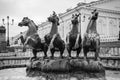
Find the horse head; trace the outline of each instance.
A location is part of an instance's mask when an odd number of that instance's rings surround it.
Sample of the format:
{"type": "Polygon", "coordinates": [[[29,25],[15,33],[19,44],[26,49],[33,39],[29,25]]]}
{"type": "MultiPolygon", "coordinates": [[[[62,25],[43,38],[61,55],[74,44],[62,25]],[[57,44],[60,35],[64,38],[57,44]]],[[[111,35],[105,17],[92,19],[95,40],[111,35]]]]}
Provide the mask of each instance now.
{"type": "Polygon", "coordinates": [[[53,11],[53,13],[49,18],[48,16],[48,21],[54,23],[55,24],[56,22],[58,26],[59,24],[59,19],[56,13],[53,11]]]}
{"type": "Polygon", "coordinates": [[[37,28],[36,24],[32,21],[34,20],[29,19],[28,17],[24,17],[20,23],[17,25],[21,27],[23,26],[27,26],[28,28],[27,32],[26,33],[25,37],[27,37],[35,33],[37,33],[38,26],[37,28]]]}
{"type": "Polygon", "coordinates": [[[80,14],[76,14],[74,15],[73,13],[72,18],[72,20],[71,21],[73,25],[75,25],[79,23],[78,18],[80,14]]]}
{"type": "Polygon", "coordinates": [[[24,17],[20,23],[17,25],[21,27],[24,26],[28,26],[29,22],[31,21],[28,17],[24,17]]]}
{"type": "Polygon", "coordinates": [[[78,18],[81,14],[72,14],[72,18],[71,22],[72,24],[72,28],[70,32],[73,36],[74,35],[78,34],[78,28],[79,24],[78,26],[79,21],[78,18]]]}
{"type": "Polygon", "coordinates": [[[97,20],[98,16],[98,13],[96,9],[92,12],[92,15],[91,20],[97,20]]]}
{"type": "Polygon", "coordinates": [[[86,32],[89,33],[97,33],[96,26],[96,21],[98,18],[98,13],[96,9],[92,12],[91,13],[92,16],[90,18],[89,24],[88,24],[86,32]]]}

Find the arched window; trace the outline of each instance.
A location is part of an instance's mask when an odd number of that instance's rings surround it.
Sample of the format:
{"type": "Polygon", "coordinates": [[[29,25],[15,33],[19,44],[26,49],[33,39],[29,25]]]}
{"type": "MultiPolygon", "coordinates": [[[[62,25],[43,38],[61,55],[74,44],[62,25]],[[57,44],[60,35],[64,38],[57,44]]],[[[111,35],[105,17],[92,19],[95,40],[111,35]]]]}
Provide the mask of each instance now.
{"type": "Polygon", "coordinates": [[[103,20],[99,19],[101,20],[98,21],[97,30],[100,35],[103,35],[104,34],[103,29],[103,20]]]}
{"type": "Polygon", "coordinates": [[[116,35],[117,33],[117,27],[114,21],[115,20],[110,20],[109,23],[109,34],[112,35],[116,35]]]}
{"type": "Polygon", "coordinates": [[[113,27],[113,22],[112,19],[109,23],[109,34],[112,35],[113,33],[113,29],[112,31],[113,27]]]}
{"type": "Polygon", "coordinates": [[[70,32],[71,28],[71,22],[70,21],[66,21],[65,26],[65,33],[68,34],[66,33],[70,32]]]}
{"type": "Polygon", "coordinates": [[[105,19],[99,19],[97,25],[97,30],[100,35],[105,35],[107,32],[106,33],[107,29],[106,31],[107,27],[105,21],[105,19]]]}
{"type": "Polygon", "coordinates": [[[68,22],[69,30],[70,32],[72,28],[72,26],[71,22],[68,22]]]}

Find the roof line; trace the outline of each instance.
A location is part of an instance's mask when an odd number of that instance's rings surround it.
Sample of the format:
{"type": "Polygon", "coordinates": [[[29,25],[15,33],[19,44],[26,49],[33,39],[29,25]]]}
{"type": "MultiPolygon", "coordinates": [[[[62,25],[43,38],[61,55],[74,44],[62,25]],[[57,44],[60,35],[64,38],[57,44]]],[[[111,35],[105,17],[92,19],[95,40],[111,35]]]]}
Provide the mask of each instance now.
{"type": "MultiPolygon", "coordinates": [[[[69,11],[61,14],[60,16],[63,17],[66,15],[67,15],[73,12],[77,9],[78,10],[85,8],[88,9],[93,9],[91,8],[95,9],[95,7],[91,7],[94,5],[96,5],[108,2],[109,1],[115,1],[113,0],[98,0],[100,1],[95,1],[91,3],[89,3],[85,5],[81,6],[77,6],[72,9],[69,11]]],[[[106,9],[96,8],[100,10],[101,10],[105,12],[105,10],[108,12],[115,12],[119,14],[120,14],[120,11],[118,11],[106,9]]]]}
{"type": "Polygon", "coordinates": [[[105,3],[111,1],[112,1],[114,0],[97,0],[99,1],[94,1],[85,5],[86,7],[90,7],[96,5],[105,3]]]}
{"type": "Polygon", "coordinates": [[[100,8],[92,7],[81,7],[84,9],[89,9],[93,10],[96,9],[100,11],[106,12],[110,13],[109,12],[111,13],[120,14],[120,11],[113,10],[100,8]]]}

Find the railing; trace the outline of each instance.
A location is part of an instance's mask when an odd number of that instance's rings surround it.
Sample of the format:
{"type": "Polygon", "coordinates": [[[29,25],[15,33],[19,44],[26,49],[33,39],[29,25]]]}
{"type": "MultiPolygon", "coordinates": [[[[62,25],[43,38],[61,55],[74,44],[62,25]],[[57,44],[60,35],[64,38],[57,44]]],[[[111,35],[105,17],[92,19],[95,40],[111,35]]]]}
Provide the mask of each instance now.
{"type": "MultiPolygon", "coordinates": [[[[25,67],[26,65],[27,63],[28,65],[29,59],[31,57],[8,57],[4,58],[0,58],[0,69],[9,68],[13,68],[16,67],[14,68],[19,67],[25,67]]],[[[111,57],[100,57],[102,62],[103,62],[104,67],[108,68],[106,69],[120,70],[120,57],[119,56],[113,57],[109,56],[111,57]]],[[[89,57],[89,59],[93,59],[95,57],[90,56],[92,57],[89,57]]],[[[80,59],[83,59],[83,57],[80,57],[80,59]]]]}
{"type": "Polygon", "coordinates": [[[100,35],[100,41],[103,42],[111,42],[118,41],[119,35],[100,35]]]}
{"type": "Polygon", "coordinates": [[[29,59],[29,57],[7,57],[5,58],[0,58],[0,69],[9,68],[13,68],[16,67],[14,68],[19,67],[25,67],[29,59]]]}
{"type": "MultiPolygon", "coordinates": [[[[111,69],[120,70],[120,47],[119,45],[120,43],[118,42],[114,43],[101,43],[100,53],[99,53],[101,60],[102,61],[104,66],[108,69],[111,69]]],[[[15,53],[3,53],[5,54],[0,53],[0,56],[2,55],[2,57],[0,57],[0,68],[1,69],[15,67],[25,67],[28,62],[29,62],[29,58],[33,56],[31,49],[27,49],[27,50],[26,52],[22,52],[21,48],[19,49],[18,47],[15,51],[15,53]],[[14,56],[9,56],[12,55],[14,56]]],[[[89,52],[88,55],[90,59],[93,59],[94,58],[94,54],[93,52],[89,52]]],[[[39,52],[37,55],[38,57],[42,57],[43,56],[43,52],[39,52]]],[[[83,51],[81,51],[80,55],[80,59],[83,59],[83,51]]],[[[66,50],[65,49],[64,56],[66,56],[68,54],[66,50]]],[[[72,52],[72,56],[75,56],[74,54],[76,53],[74,52],[72,52]]],[[[54,55],[57,55],[59,56],[59,52],[56,52],[58,53],[54,55]]]]}

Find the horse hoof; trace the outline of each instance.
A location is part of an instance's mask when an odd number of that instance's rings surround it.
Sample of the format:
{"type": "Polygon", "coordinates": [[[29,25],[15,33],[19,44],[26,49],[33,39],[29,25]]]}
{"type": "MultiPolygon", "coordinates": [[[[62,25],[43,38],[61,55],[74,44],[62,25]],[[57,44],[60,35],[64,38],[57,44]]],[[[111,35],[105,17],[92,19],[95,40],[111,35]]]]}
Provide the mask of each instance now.
{"type": "Polygon", "coordinates": [[[65,57],[61,56],[59,57],[62,59],[65,57]]]}
{"type": "Polygon", "coordinates": [[[53,59],[55,57],[52,56],[49,58],[53,59]]]}
{"type": "Polygon", "coordinates": [[[78,58],[79,58],[79,55],[75,56],[78,58]]]}
{"type": "Polygon", "coordinates": [[[46,56],[42,57],[45,59],[48,57],[46,56]]]}

